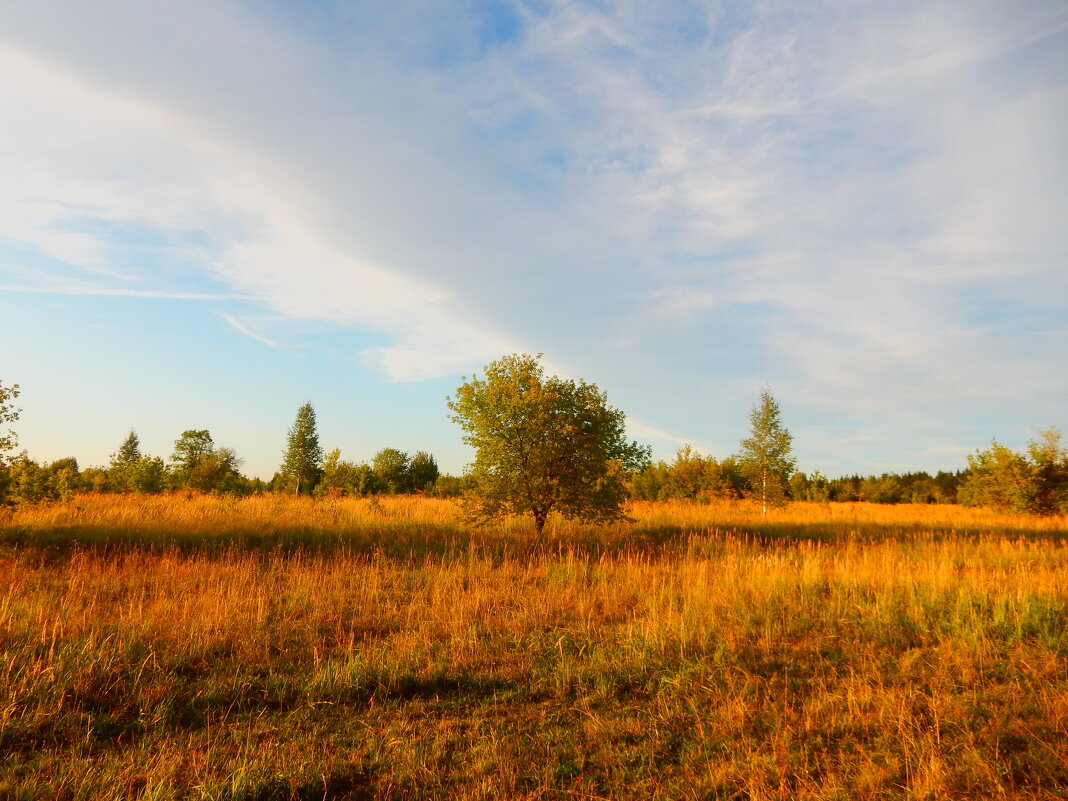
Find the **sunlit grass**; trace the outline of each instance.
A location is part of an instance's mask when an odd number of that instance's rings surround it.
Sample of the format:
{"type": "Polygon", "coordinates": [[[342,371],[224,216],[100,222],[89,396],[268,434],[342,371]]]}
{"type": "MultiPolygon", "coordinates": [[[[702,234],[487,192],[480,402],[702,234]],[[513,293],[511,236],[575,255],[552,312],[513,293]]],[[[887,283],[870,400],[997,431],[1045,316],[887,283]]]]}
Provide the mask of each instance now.
{"type": "MultiPolygon", "coordinates": [[[[529,518],[513,518],[483,529],[467,525],[458,501],[417,496],[324,499],[320,500],[271,494],[239,498],[188,493],[165,495],[83,495],[68,503],[21,507],[0,514],[0,543],[19,544],[203,549],[252,548],[380,550],[394,556],[446,555],[473,549],[493,550],[504,555],[524,552],[537,540],[529,518]]],[[[846,539],[868,540],[988,534],[1056,538],[1068,537],[1068,517],[1015,515],[952,505],[886,505],[866,503],[792,503],[763,517],[758,504],[745,501],[710,503],[633,501],[627,507],[631,522],[610,526],[591,526],[551,517],[544,545],[547,550],[577,550],[595,553],[624,549],[649,552],[698,535],[728,534],[769,539],[836,541],[846,539]]]]}
{"type": "Polygon", "coordinates": [[[0,798],[769,798],[1059,798],[1068,794],[1068,554],[1063,521],[1001,516],[957,508],[794,505],[763,518],[748,505],[635,504],[630,525],[596,528],[558,521],[544,546],[534,550],[532,526],[520,519],[486,531],[469,529],[451,501],[409,498],[328,502],[266,496],[244,499],[83,497],[71,505],[19,510],[0,527],[0,674],[0,798]]]}

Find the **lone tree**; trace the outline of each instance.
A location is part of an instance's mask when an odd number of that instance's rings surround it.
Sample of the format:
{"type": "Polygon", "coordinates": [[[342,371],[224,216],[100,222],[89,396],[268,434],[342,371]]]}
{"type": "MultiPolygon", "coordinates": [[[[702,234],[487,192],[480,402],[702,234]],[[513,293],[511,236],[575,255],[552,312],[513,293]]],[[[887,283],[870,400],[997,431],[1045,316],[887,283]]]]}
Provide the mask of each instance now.
{"type": "Polygon", "coordinates": [[[751,436],[741,441],[739,459],[743,468],[759,488],[762,502],[762,515],[766,516],[768,503],[780,503],[785,496],[785,483],[795,470],[796,462],[791,455],[792,436],[780,421],[780,409],[768,386],[761,388],[760,400],[750,411],[751,436]]]}
{"type": "Polygon", "coordinates": [[[323,453],[316,428],[316,419],[314,409],[310,403],[305,403],[298,410],[295,421],[288,433],[288,442],[280,472],[287,487],[291,486],[295,494],[310,493],[318,483],[322,473],[323,453]]]}
{"type": "Polygon", "coordinates": [[[649,460],[649,449],[624,439],[625,415],[607,405],[605,394],[592,384],[546,376],[538,358],[526,354],[505,356],[485,367],[485,378],[474,377],[460,386],[447,401],[453,419],[466,433],[463,440],[477,451],[469,475],[474,489],[471,510],[476,518],[487,520],[507,514],[531,514],[539,538],[550,513],[555,511],[567,518],[591,522],[605,522],[624,518],[622,507],[626,497],[623,472],[642,468],[649,460]]]}

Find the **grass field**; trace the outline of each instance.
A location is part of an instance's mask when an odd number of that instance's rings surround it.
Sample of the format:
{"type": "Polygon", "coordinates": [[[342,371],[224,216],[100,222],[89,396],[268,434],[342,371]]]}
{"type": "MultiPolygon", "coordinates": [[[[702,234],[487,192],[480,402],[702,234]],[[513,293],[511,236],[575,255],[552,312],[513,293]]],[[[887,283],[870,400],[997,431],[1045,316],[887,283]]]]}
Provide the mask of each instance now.
{"type": "Polygon", "coordinates": [[[531,524],[518,519],[484,530],[468,528],[449,501],[415,498],[321,501],[265,496],[248,498],[83,496],[68,504],[6,512],[0,527],[0,798],[391,799],[639,799],[1068,798],[1068,520],[1004,516],[954,507],[795,504],[764,519],[750,505],[635,504],[625,526],[589,527],[558,521],[536,547],[531,524]]]}

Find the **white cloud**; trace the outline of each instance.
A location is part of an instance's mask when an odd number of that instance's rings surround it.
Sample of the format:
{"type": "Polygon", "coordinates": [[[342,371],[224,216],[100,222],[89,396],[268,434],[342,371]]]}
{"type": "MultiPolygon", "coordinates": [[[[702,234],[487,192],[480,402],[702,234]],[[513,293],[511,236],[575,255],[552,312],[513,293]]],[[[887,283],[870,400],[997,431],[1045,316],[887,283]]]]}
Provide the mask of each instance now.
{"type": "Polygon", "coordinates": [[[246,324],[226,313],[219,313],[219,317],[237,331],[242,334],[272,348],[280,348],[284,346],[278,342],[255,331],[246,324]]]}
{"type": "Polygon", "coordinates": [[[43,285],[0,284],[0,291],[8,292],[34,294],[78,296],[116,297],[199,301],[228,301],[249,299],[241,295],[124,288],[112,288],[60,282],[54,282],[43,285]]]}
{"type": "Polygon", "coordinates": [[[193,1],[178,8],[119,1],[101,8],[51,2],[5,9],[0,44],[0,92],[0,139],[0,235],[80,269],[79,281],[101,276],[154,292],[152,268],[110,259],[127,226],[174,234],[191,264],[276,314],[387,334],[388,342],[364,351],[362,360],[395,381],[462,372],[512,350],[544,350],[639,401],[652,438],[663,427],[736,442],[715,412],[766,377],[815,414],[925,426],[926,414],[946,420],[966,394],[980,418],[1010,406],[1024,416],[1021,387],[1053,397],[1068,388],[1041,363],[1065,352],[1063,337],[1049,326],[1054,299],[1064,296],[1066,235],[1060,218],[1068,190],[1068,78],[1062,57],[1068,14],[1056,2],[996,3],[750,4],[553,3],[518,7],[522,35],[489,48],[476,47],[474,20],[425,8],[427,18],[382,2],[331,19],[331,37],[320,39],[302,14],[299,33],[258,7],[193,1]],[[998,325],[997,306],[1033,316],[1042,347],[998,325]],[[693,399],[700,387],[723,397],[693,399]]]}
{"type": "MultiPolygon", "coordinates": [[[[18,84],[0,94],[5,117],[23,122],[0,133],[0,151],[8,154],[0,206],[8,213],[0,217],[0,236],[82,269],[84,273],[154,283],[152,274],[128,275],[110,267],[107,248],[121,246],[108,226],[140,226],[171,235],[194,229],[212,244],[196,255],[204,267],[237,291],[235,297],[252,298],[290,317],[321,320],[396,335],[398,345],[370,350],[366,359],[394,380],[406,380],[441,374],[500,351],[502,339],[482,329],[447,290],[349,255],[314,207],[323,204],[290,165],[273,164],[269,154],[212,126],[212,120],[187,116],[182,110],[140,100],[103,82],[7,47],[0,50],[0,72],[21,76],[18,84]],[[73,129],[80,132],[75,140],[51,133],[73,129]],[[65,230],[88,223],[94,233],[65,230]]],[[[217,294],[84,286],[52,280],[43,291],[82,294],[217,299],[217,294]]]]}

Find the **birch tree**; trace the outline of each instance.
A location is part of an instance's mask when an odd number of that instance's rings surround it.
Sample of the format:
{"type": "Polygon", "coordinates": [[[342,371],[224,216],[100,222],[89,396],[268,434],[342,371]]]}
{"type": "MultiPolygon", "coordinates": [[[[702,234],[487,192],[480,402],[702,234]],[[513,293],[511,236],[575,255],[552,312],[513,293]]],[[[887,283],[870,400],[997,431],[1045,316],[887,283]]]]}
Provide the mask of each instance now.
{"type": "Polygon", "coordinates": [[[780,503],[785,497],[785,484],[795,470],[796,462],[791,454],[792,436],[782,424],[780,418],[780,409],[768,386],[761,388],[760,399],[750,412],[751,436],[741,441],[739,459],[755,488],[761,495],[762,515],[766,516],[769,503],[780,503]]]}

